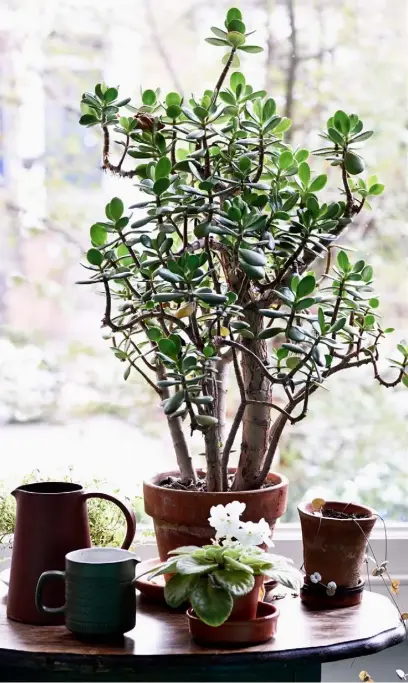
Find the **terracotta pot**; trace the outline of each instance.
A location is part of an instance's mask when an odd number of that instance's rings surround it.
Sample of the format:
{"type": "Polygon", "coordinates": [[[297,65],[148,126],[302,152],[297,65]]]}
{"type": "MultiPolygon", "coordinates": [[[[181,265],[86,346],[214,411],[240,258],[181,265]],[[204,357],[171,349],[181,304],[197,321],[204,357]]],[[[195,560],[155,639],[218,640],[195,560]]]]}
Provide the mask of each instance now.
{"type": "Polygon", "coordinates": [[[357,587],[360,580],[360,573],[366,551],[368,539],[376,521],[376,513],[371,509],[364,506],[341,502],[327,501],[324,508],[355,514],[365,514],[369,516],[359,519],[342,519],[330,518],[314,514],[311,503],[298,505],[298,509],[300,517],[303,541],[304,563],[304,569],[308,577],[315,572],[321,574],[323,584],[333,581],[340,587],[357,587]]]}
{"type": "Polygon", "coordinates": [[[246,504],[246,508],[242,520],[257,522],[264,517],[273,531],[277,519],[286,512],[288,481],[282,474],[270,473],[266,481],[274,485],[270,488],[266,488],[250,491],[206,493],[208,492],[174,490],[161,487],[156,484],[169,476],[176,477],[180,474],[173,471],[156,475],[151,481],[143,482],[145,512],[153,518],[157,543],[161,562],[166,560],[169,552],[181,546],[190,545],[202,546],[210,543],[214,535],[214,529],[207,523],[212,505],[225,504],[237,500],[246,504]]]}
{"type": "Polygon", "coordinates": [[[261,599],[261,591],[263,587],[264,579],[264,575],[255,576],[255,584],[253,589],[246,595],[239,598],[235,598],[232,611],[227,621],[237,621],[252,620],[256,618],[258,603],[261,599]]]}
{"type": "Polygon", "coordinates": [[[195,641],[204,645],[211,645],[216,644],[220,646],[244,646],[268,641],[276,634],[279,609],[274,605],[267,603],[259,602],[257,608],[256,618],[252,620],[232,621],[228,619],[225,623],[218,627],[209,626],[199,619],[191,608],[187,610],[190,632],[195,641]]]}

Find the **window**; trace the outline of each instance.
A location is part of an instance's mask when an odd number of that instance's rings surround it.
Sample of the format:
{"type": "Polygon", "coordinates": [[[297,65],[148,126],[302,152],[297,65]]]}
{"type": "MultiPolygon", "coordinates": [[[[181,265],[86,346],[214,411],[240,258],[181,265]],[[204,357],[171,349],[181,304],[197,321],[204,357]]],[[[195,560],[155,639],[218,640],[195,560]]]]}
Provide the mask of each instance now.
{"type": "Polygon", "coordinates": [[[67,66],[52,69],[45,74],[46,92],[45,108],[46,112],[46,166],[47,182],[50,186],[50,193],[58,183],[65,183],[72,188],[89,189],[100,187],[102,179],[100,169],[101,152],[100,147],[100,136],[94,128],[87,129],[78,126],[79,112],[78,105],[82,92],[91,88],[93,84],[101,80],[101,72],[96,70],[73,70],[69,65],[69,61],[67,57],[67,66]]]}
{"type": "MultiPolygon", "coordinates": [[[[101,337],[99,326],[104,307],[103,298],[73,284],[84,272],[78,264],[89,245],[89,227],[103,217],[105,203],[122,192],[122,183],[104,177],[100,169],[101,137],[96,131],[78,126],[78,104],[82,93],[108,73],[114,73],[117,86],[124,67],[111,62],[111,28],[123,28],[124,21],[141,43],[140,52],[127,62],[126,75],[130,95],[139,102],[139,89],[162,84],[164,94],[184,84],[186,96],[216,82],[221,60],[207,59],[195,46],[204,39],[203,28],[217,22],[227,3],[208,3],[198,9],[175,6],[173,14],[163,13],[159,0],[148,0],[150,12],[143,18],[140,13],[105,12],[105,5],[74,0],[56,12],[48,37],[37,36],[44,55],[43,81],[45,117],[44,183],[47,193],[47,215],[39,235],[25,242],[25,231],[39,226],[24,226],[24,236],[13,230],[12,239],[22,278],[8,281],[6,322],[1,331],[0,360],[0,435],[4,451],[14,456],[4,460],[2,477],[20,479],[38,468],[43,475],[63,476],[71,465],[78,477],[86,481],[99,478],[133,496],[143,477],[157,470],[173,469],[175,461],[162,409],[146,385],[133,378],[123,381],[123,368],[101,337]]],[[[362,213],[342,242],[360,254],[370,254],[375,269],[384,320],[397,328],[389,344],[389,354],[408,328],[406,207],[405,141],[406,107],[402,64],[406,37],[403,0],[395,0],[386,9],[383,2],[359,3],[349,12],[342,0],[297,2],[294,18],[288,15],[283,2],[273,4],[254,2],[247,1],[245,11],[250,29],[260,26],[259,42],[267,46],[263,55],[243,55],[242,68],[252,74],[257,87],[267,87],[277,101],[278,107],[293,119],[292,145],[307,136],[311,146],[319,146],[318,132],[330,113],[341,106],[358,113],[377,133],[368,151],[367,162],[387,185],[387,193],[373,204],[372,212],[362,213]],[[294,30],[296,34],[296,55],[292,51],[294,30]]],[[[287,431],[275,467],[290,476],[290,502],[286,522],[297,522],[296,502],[307,494],[358,499],[378,509],[388,521],[407,522],[408,389],[386,390],[376,386],[367,372],[361,371],[331,381],[330,390],[312,398],[309,419],[287,431]]],[[[8,163],[2,141],[5,132],[2,101],[0,105],[0,180],[8,163]]],[[[231,388],[228,420],[232,421],[239,396],[231,388]]],[[[29,61],[20,66],[18,92],[31,68],[29,61]]],[[[200,465],[201,442],[193,440],[196,463],[200,465]]],[[[134,193],[133,185],[124,183],[122,197],[134,193]]],[[[13,217],[23,225],[21,214],[13,217]]]]}
{"type": "Polygon", "coordinates": [[[4,124],[3,120],[4,118],[3,109],[0,104],[0,184],[4,183],[4,175],[5,171],[4,166],[4,124]]]}

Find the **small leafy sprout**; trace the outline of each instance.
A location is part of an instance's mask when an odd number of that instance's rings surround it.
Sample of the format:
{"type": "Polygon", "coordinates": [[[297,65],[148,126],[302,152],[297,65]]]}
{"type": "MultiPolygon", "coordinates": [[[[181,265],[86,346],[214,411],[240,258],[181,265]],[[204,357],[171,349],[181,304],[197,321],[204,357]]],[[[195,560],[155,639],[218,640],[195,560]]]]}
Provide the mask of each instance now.
{"type": "Polygon", "coordinates": [[[270,542],[270,529],[264,519],[257,523],[240,521],[240,517],[245,508],[245,504],[234,501],[225,506],[212,506],[209,520],[210,524],[215,530],[217,540],[201,548],[194,546],[181,547],[171,552],[169,559],[150,574],[151,579],[162,574],[173,574],[165,587],[165,599],[169,606],[178,607],[184,602],[189,600],[198,617],[205,623],[214,627],[219,626],[227,620],[232,611],[234,600],[247,595],[255,588],[255,576],[264,576],[277,581],[298,592],[302,583],[302,575],[290,565],[291,561],[281,556],[268,554],[256,545],[266,540],[270,542]]]}
{"type": "Polygon", "coordinates": [[[373,569],[372,574],[374,576],[383,576],[387,571],[388,562],[387,560],[382,562],[379,566],[377,566],[373,569]]]}
{"type": "Polygon", "coordinates": [[[315,572],[309,575],[309,581],[315,585],[320,584],[326,588],[326,594],[331,597],[334,596],[337,590],[337,585],[334,581],[330,581],[326,586],[322,581],[322,578],[319,572],[315,572]]]}
{"type": "Polygon", "coordinates": [[[326,590],[326,594],[329,596],[334,596],[336,592],[337,588],[337,585],[334,581],[330,581],[327,585],[326,590]]]}
{"type": "Polygon", "coordinates": [[[363,682],[361,683],[373,683],[373,680],[369,673],[366,671],[364,670],[359,673],[359,680],[363,682]]]}
{"type": "Polygon", "coordinates": [[[400,580],[398,579],[392,579],[391,582],[391,592],[395,595],[399,594],[400,582],[400,580]]]}
{"type": "Polygon", "coordinates": [[[321,512],[326,502],[324,499],[320,498],[314,498],[311,503],[313,511],[317,512],[321,512]]]}

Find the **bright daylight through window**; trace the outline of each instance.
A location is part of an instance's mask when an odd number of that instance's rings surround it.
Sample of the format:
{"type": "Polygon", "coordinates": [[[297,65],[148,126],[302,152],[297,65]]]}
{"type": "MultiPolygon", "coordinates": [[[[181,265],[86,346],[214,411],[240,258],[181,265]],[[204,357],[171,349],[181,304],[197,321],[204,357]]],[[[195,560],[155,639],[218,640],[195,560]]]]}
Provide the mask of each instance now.
{"type": "MultiPolygon", "coordinates": [[[[210,444],[214,376],[196,390],[197,368],[209,367],[212,355],[232,354],[223,372],[228,383],[224,435],[230,434],[242,399],[233,366],[243,362],[244,383],[251,371],[262,377],[239,346],[254,350],[278,383],[265,399],[278,407],[248,404],[229,448],[229,467],[252,455],[240,450],[257,420],[266,422],[264,448],[270,419],[277,420],[298,391],[302,399],[293,409],[293,418],[307,410],[306,419],[287,423],[274,455],[272,469],[290,478],[288,506],[283,522],[298,522],[297,505],[301,499],[347,500],[373,507],[390,522],[408,522],[406,495],[408,484],[408,387],[384,388],[373,377],[377,332],[392,326],[396,331],[381,334],[380,374],[387,383],[395,381],[404,362],[408,333],[406,198],[406,107],[404,74],[397,66],[405,50],[401,2],[363,1],[242,2],[245,25],[258,32],[246,42],[264,46],[262,54],[240,48],[240,18],[233,19],[240,64],[233,62],[217,104],[227,109],[214,127],[233,126],[216,143],[209,136],[207,157],[201,129],[213,96],[201,101],[205,89],[213,90],[222,69],[222,33],[209,35],[207,27],[221,25],[230,2],[198,3],[180,0],[168,16],[159,0],[146,0],[143,11],[128,12],[131,1],[119,0],[110,7],[87,0],[56,3],[18,0],[1,9],[5,19],[0,37],[0,203],[2,210],[0,265],[0,440],[2,445],[0,535],[11,533],[14,516],[8,491],[25,481],[64,477],[132,498],[139,522],[151,523],[143,510],[142,479],[176,469],[177,462],[167,415],[179,411],[188,440],[195,468],[205,467],[205,452],[221,457],[219,444],[210,444]],[[161,355],[163,381],[171,383],[179,343],[187,352],[182,379],[158,392],[128,363],[128,347],[113,329],[100,326],[107,307],[103,284],[78,286],[100,268],[99,256],[88,252],[114,241],[116,266],[133,269],[132,256],[109,227],[88,229],[101,223],[116,224],[125,217],[140,224],[135,229],[135,257],[152,261],[139,278],[146,281],[161,267],[153,289],[144,284],[112,304],[119,328],[139,310],[148,322],[133,359],[157,346],[161,355]],[[158,115],[178,124],[176,148],[156,170],[145,168],[169,150],[166,128],[156,150],[137,136],[158,115]],[[101,116],[80,99],[98,83],[106,117],[115,118],[120,134],[109,126],[109,160],[104,134],[99,125],[79,125],[80,116],[101,116]],[[228,153],[243,106],[247,83],[261,99],[243,125],[238,163],[229,169],[228,153]],[[329,371],[340,361],[333,356],[357,350],[360,330],[370,341],[366,363],[343,372],[329,371]],[[263,342],[245,317],[246,303],[263,297],[262,309],[276,309],[262,318],[263,342]],[[240,283],[221,274],[235,234],[254,226],[235,243],[240,283]],[[187,239],[181,218],[200,196],[210,203],[215,194],[212,231],[206,231],[211,209],[190,212],[187,239]],[[170,204],[177,212],[159,211],[150,226],[142,220],[156,204],[170,204]],[[274,204],[263,189],[274,184],[278,172],[283,193],[274,204]],[[167,311],[171,327],[155,326],[156,310],[167,311]],[[141,115],[122,105],[117,122],[115,102],[128,97],[141,115]],[[183,246],[190,245],[181,268],[173,260],[183,246]],[[118,168],[140,170],[130,179],[119,178],[118,168]],[[165,411],[161,403],[178,390],[182,393],[165,411]],[[161,244],[151,245],[157,226],[163,224],[161,244]],[[114,205],[105,217],[104,206],[118,196],[124,204],[114,205]],[[341,299],[336,315],[327,296],[341,299]],[[201,288],[201,293],[186,298],[182,291],[201,288]],[[266,141],[263,152],[257,145],[260,129],[266,141]],[[286,336],[273,336],[266,331],[280,327],[286,336]],[[350,197],[343,184],[342,169],[349,179],[350,197]],[[317,287],[323,279],[323,300],[319,302],[317,287]],[[220,251],[208,249],[209,241],[220,243],[220,251]],[[283,139],[288,149],[267,144],[283,139]],[[169,175],[182,174],[174,187],[169,175]],[[219,200],[226,186],[231,198],[219,200]],[[347,136],[356,140],[346,151],[347,136]],[[120,157],[129,146],[122,168],[120,157]],[[358,288],[367,288],[359,300],[358,288]]],[[[116,542],[119,538],[117,514],[101,503],[116,542]]],[[[102,267],[113,293],[118,288],[109,258],[102,267]]],[[[261,401],[253,386],[248,400],[261,401]]],[[[248,469],[238,488],[253,476],[248,469]]]]}

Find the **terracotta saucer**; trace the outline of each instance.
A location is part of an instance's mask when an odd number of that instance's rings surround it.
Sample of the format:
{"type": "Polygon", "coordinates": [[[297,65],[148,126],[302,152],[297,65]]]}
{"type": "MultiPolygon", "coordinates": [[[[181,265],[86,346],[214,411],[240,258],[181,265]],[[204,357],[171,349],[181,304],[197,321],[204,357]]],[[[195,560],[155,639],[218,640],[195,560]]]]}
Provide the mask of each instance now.
{"type": "Polygon", "coordinates": [[[152,580],[149,580],[149,574],[144,573],[150,570],[152,571],[161,564],[160,558],[154,558],[152,559],[146,560],[140,563],[136,567],[136,575],[135,586],[146,599],[157,602],[165,602],[164,595],[165,580],[163,575],[156,577],[152,580]]]}
{"type": "Polygon", "coordinates": [[[191,608],[187,610],[190,632],[194,640],[198,643],[203,645],[238,646],[244,646],[269,641],[276,633],[279,610],[275,605],[263,602],[258,602],[257,618],[251,621],[227,621],[219,627],[213,627],[206,624],[199,619],[191,608]]]}
{"type": "Polygon", "coordinates": [[[300,596],[303,603],[306,607],[315,610],[326,610],[342,608],[354,606],[361,602],[365,585],[365,581],[360,579],[358,585],[350,588],[338,586],[334,596],[328,596],[326,593],[326,588],[320,584],[313,584],[306,581],[301,590],[300,596]]]}

